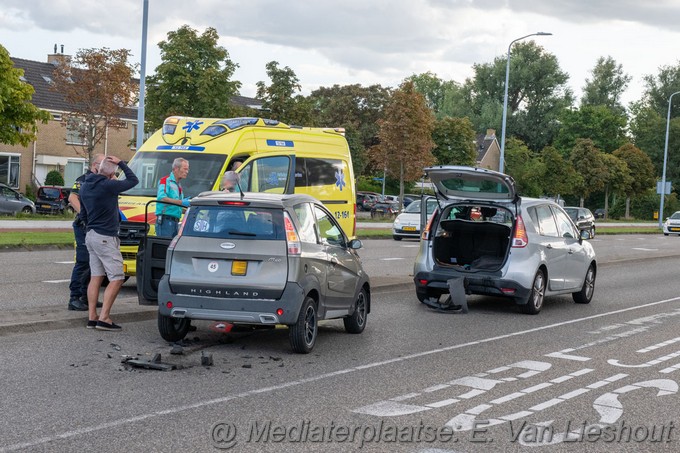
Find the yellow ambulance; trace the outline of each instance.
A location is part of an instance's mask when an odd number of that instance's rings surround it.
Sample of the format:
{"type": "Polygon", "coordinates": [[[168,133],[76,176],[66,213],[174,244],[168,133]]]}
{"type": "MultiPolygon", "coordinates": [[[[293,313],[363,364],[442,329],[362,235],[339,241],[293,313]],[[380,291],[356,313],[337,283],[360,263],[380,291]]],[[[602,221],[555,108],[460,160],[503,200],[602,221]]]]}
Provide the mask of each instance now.
{"type": "Polygon", "coordinates": [[[154,133],[140,148],[128,164],[140,180],[139,184],[119,197],[121,216],[120,238],[126,276],[136,275],[136,258],[139,242],[146,228],[153,235],[155,220],[155,201],[159,179],[171,172],[172,161],[179,157],[187,159],[190,165],[188,177],[181,182],[185,196],[193,197],[204,191],[219,190],[222,175],[237,161],[244,163],[238,170],[241,175],[241,188],[245,192],[300,193],[311,195],[319,200],[333,213],[348,236],[354,237],[356,225],[356,199],[354,178],[350,152],[343,130],[331,128],[316,128],[292,126],[273,120],[249,117],[224,119],[194,118],[173,116],[166,119],[161,130],[154,133]]]}

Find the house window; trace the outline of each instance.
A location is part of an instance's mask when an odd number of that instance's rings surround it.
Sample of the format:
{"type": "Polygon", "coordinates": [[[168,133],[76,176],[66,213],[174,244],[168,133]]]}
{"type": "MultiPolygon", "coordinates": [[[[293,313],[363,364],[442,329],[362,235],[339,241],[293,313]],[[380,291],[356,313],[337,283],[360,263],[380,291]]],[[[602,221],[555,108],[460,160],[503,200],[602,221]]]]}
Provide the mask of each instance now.
{"type": "Polygon", "coordinates": [[[62,115],[57,113],[52,113],[52,119],[56,121],[61,121],[62,119],[62,115]]]}
{"type": "Polygon", "coordinates": [[[69,119],[66,128],[66,143],[72,145],[86,145],[85,135],[85,125],[83,122],[76,119],[69,119]]]}
{"type": "Polygon", "coordinates": [[[13,188],[18,188],[20,169],[20,155],[4,154],[0,154],[0,182],[4,183],[13,188]]]}
{"type": "MultiPolygon", "coordinates": [[[[130,143],[130,149],[136,150],[137,146],[136,142],[137,138],[137,124],[135,123],[128,123],[133,127],[130,127],[131,132],[130,143]]],[[[148,139],[152,134],[151,132],[144,132],[142,140],[143,143],[147,141],[148,139]]]]}

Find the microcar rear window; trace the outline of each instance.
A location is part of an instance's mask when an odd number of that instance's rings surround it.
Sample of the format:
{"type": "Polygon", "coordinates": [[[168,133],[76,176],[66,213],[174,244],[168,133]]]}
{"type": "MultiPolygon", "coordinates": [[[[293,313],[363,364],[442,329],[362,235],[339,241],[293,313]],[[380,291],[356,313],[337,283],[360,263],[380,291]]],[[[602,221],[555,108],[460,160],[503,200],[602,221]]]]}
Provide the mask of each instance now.
{"type": "Polygon", "coordinates": [[[282,210],[220,205],[218,206],[192,206],[187,215],[186,223],[183,230],[183,235],[187,236],[211,238],[267,240],[284,240],[283,217],[282,210]]]}

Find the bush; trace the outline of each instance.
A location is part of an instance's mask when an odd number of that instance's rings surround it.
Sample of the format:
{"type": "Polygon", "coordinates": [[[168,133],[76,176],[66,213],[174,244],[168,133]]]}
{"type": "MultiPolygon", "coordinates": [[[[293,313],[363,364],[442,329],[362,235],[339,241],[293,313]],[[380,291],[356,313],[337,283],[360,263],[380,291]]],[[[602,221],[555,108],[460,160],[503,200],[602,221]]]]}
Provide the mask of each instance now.
{"type": "Polygon", "coordinates": [[[30,184],[27,184],[25,190],[25,196],[34,202],[36,201],[36,195],[34,187],[30,184]]]}
{"type": "Polygon", "coordinates": [[[64,179],[60,172],[56,170],[53,170],[49,172],[48,173],[45,180],[45,185],[58,186],[63,186],[64,184],[64,179]]]}

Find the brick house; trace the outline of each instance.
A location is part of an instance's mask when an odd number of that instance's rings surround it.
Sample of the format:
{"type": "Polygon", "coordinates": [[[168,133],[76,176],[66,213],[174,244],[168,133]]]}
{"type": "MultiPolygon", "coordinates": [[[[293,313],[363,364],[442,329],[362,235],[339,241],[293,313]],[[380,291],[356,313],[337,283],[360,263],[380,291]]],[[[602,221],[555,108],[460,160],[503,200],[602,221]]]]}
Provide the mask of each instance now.
{"type": "MultiPolygon", "coordinates": [[[[46,63],[10,57],[15,67],[24,70],[22,80],[32,85],[35,91],[32,100],[33,104],[51,114],[52,118],[47,124],[37,123],[38,130],[35,141],[28,146],[0,144],[0,181],[24,193],[29,185],[35,188],[44,184],[47,173],[56,169],[62,174],[66,186],[70,186],[88,168],[87,151],[79,135],[61,123],[62,116],[69,111],[69,105],[60,94],[50,90],[51,77],[57,62],[70,56],[55,52],[56,53],[48,55],[46,63]]],[[[137,128],[137,108],[130,108],[122,117],[125,124],[123,128],[108,128],[105,138],[96,145],[94,152],[115,155],[126,161],[132,158],[135,152],[137,128]]],[[[235,96],[231,102],[240,106],[261,109],[262,104],[259,100],[242,96],[235,96]]]]}
{"type": "Polygon", "coordinates": [[[477,134],[475,142],[477,149],[477,158],[476,167],[485,168],[498,171],[500,163],[500,146],[495,134],[495,129],[488,129],[486,134],[477,134]]]}
{"type": "MultiPolygon", "coordinates": [[[[69,111],[69,106],[60,94],[50,90],[51,77],[57,62],[61,59],[68,58],[67,54],[49,54],[46,62],[39,62],[11,57],[15,67],[24,70],[22,80],[32,85],[35,91],[32,100],[33,104],[51,114],[52,118],[47,124],[38,123],[37,139],[28,146],[0,144],[0,181],[24,192],[27,186],[42,186],[49,171],[57,170],[63,175],[66,186],[70,186],[87,168],[87,151],[79,135],[61,124],[62,115],[69,111]]],[[[114,154],[127,161],[134,155],[134,140],[136,132],[136,109],[128,109],[123,117],[125,126],[120,129],[110,128],[107,132],[106,137],[96,145],[95,153],[114,154]]]]}

